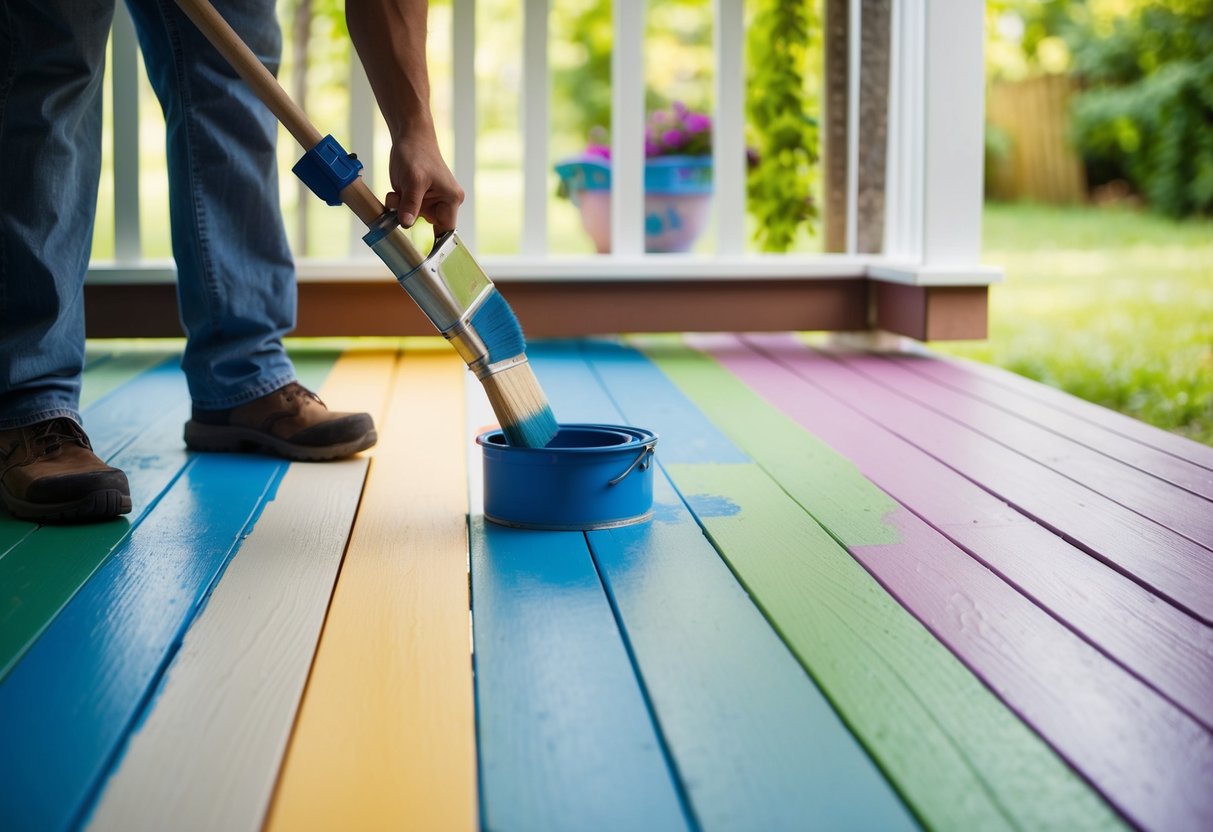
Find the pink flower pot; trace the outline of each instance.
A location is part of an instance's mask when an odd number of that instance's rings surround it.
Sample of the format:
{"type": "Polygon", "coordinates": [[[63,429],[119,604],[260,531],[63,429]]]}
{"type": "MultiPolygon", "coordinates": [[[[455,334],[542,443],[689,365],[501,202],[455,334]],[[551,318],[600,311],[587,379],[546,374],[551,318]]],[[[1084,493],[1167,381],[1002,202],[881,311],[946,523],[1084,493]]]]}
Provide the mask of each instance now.
{"type": "MultiPolygon", "coordinates": [[[[645,196],[645,250],[650,253],[673,252],[685,252],[690,250],[706,226],[711,208],[711,194],[687,194],[681,195],[651,194],[645,196]]],[[[598,253],[608,253],[610,249],[610,191],[597,190],[576,192],[573,199],[580,211],[583,227],[591,239],[598,253]]]]}

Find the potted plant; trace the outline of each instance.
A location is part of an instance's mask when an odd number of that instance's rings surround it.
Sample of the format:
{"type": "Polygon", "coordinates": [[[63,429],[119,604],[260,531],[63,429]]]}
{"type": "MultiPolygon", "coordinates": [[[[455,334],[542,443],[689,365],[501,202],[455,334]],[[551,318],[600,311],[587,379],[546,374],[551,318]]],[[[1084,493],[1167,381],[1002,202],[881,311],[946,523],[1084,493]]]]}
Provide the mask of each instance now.
{"type": "MultiPolygon", "coordinates": [[[[652,112],[645,123],[645,249],[649,252],[683,252],[690,249],[706,225],[712,192],[711,119],[705,114],[692,111],[678,101],[670,109],[652,112]]],[[[611,174],[610,151],[604,130],[596,127],[583,154],[557,164],[555,168],[560,178],[560,193],[570,199],[580,210],[583,226],[601,254],[610,251],[610,196],[611,174]]]]}

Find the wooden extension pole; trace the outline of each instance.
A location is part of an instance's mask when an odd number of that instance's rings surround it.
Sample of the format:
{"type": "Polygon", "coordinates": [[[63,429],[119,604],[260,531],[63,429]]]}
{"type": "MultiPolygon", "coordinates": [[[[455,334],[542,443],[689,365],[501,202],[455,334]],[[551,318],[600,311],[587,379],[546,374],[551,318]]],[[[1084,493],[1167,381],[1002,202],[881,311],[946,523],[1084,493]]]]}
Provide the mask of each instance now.
{"type": "MultiPolygon", "coordinates": [[[[208,0],[176,0],[177,4],[291,134],[306,152],[318,146],[323,137],[306,115],[289,96],[279,83],[208,0]]],[[[387,209],[359,176],[339,193],[342,201],[368,227],[372,226],[387,209]]],[[[403,243],[410,264],[416,266],[425,259],[405,237],[403,243]]]]}

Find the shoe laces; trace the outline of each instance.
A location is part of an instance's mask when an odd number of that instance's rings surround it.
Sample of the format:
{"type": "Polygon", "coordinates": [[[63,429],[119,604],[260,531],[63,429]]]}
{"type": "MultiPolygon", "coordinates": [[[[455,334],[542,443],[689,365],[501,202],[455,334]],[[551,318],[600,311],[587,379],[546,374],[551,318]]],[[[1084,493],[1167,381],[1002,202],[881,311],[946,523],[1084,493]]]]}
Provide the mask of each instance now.
{"type": "Polygon", "coordinates": [[[32,439],[32,443],[40,456],[56,452],[66,443],[75,443],[85,448],[91,449],[91,445],[84,431],[74,420],[64,417],[58,417],[36,425],[32,439]]]}
{"type": "Polygon", "coordinates": [[[293,403],[298,397],[304,404],[309,400],[314,401],[324,407],[326,407],[324,403],[319,396],[298,382],[292,382],[282,389],[284,394],[284,400],[288,403],[293,403]]]}

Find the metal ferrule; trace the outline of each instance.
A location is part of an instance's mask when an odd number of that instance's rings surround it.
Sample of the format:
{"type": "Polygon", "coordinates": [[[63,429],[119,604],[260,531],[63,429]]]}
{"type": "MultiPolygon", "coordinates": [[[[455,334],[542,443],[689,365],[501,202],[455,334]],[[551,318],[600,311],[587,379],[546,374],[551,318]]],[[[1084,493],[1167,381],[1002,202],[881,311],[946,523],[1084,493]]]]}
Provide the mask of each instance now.
{"type": "Polygon", "coordinates": [[[469,367],[479,380],[482,381],[495,374],[528,362],[526,355],[521,354],[490,364],[483,359],[475,364],[469,363],[469,367]]]}
{"type": "Polygon", "coordinates": [[[415,251],[393,212],[386,212],[363,238],[370,248],[385,262],[403,288],[413,299],[433,324],[452,344],[469,365],[487,357],[487,350],[481,339],[468,327],[468,320],[495,287],[472,257],[454,230],[436,237],[431,253],[420,263],[414,264],[411,260],[415,251]]]}

